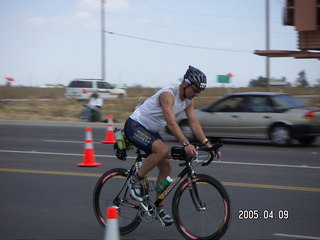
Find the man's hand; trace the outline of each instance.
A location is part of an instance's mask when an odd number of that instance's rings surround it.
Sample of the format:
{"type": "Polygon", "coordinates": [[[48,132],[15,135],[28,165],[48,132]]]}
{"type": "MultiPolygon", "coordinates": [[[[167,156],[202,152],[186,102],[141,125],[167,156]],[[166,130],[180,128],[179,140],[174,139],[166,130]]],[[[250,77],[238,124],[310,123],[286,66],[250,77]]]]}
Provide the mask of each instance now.
{"type": "MultiPolygon", "coordinates": [[[[212,151],[212,152],[214,156],[215,157],[219,159],[220,159],[222,155],[220,151],[219,150],[217,151],[212,151]]],[[[209,142],[204,145],[209,148],[210,148],[214,146],[209,142]]]]}
{"type": "Polygon", "coordinates": [[[191,157],[196,157],[197,155],[197,151],[194,145],[190,144],[188,144],[188,145],[184,147],[185,152],[191,157]]]}

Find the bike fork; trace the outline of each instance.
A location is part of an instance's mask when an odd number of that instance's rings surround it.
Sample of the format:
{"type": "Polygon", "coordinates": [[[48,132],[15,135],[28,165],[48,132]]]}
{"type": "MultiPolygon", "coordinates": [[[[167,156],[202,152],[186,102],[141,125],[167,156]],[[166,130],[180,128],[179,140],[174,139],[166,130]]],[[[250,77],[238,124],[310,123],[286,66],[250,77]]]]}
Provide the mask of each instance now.
{"type": "Polygon", "coordinates": [[[189,189],[191,197],[195,207],[198,211],[204,211],[206,210],[206,206],[204,202],[202,202],[198,193],[197,186],[192,180],[192,178],[189,178],[189,189]]]}

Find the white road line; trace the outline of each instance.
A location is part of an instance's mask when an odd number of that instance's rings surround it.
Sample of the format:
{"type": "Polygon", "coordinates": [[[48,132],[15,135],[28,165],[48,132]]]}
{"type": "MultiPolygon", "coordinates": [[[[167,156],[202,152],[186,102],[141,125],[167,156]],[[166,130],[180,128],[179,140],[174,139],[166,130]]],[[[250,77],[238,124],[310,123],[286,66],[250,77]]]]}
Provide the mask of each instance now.
{"type": "MultiPolygon", "coordinates": [[[[293,165],[275,164],[257,163],[239,162],[233,162],[221,161],[219,162],[215,162],[212,164],[228,164],[239,165],[258,166],[277,167],[293,168],[310,169],[320,169],[320,166],[297,165],[293,165]]],[[[70,156],[81,156],[84,154],[70,153],[66,153],[48,152],[28,151],[5,150],[4,150],[0,150],[0,152],[13,153],[33,154],[53,155],[70,156]]],[[[112,158],[116,158],[116,156],[114,155],[94,155],[98,157],[112,158]]],[[[134,158],[136,157],[132,156],[128,156],[127,158],[135,159],[134,158]]],[[[179,161],[173,160],[177,163],[179,161]]]]}
{"type": "Polygon", "coordinates": [[[300,165],[294,165],[276,164],[272,164],[260,163],[256,163],[238,162],[229,162],[223,161],[225,162],[220,161],[222,162],[218,162],[216,163],[229,164],[242,165],[259,166],[277,167],[297,168],[314,169],[320,169],[320,166],[316,166],[300,165]]]}
{"type": "Polygon", "coordinates": [[[307,240],[320,240],[320,237],[307,236],[299,235],[286,234],[282,233],[275,233],[272,235],[282,237],[292,238],[295,238],[307,240]]]}
{"type": "MultiPolygon", "coordinates": [[[[12,153],[16,153],[31,154],[35,154],[52,155],[69,156],[83,156],[83,154],[69,153],[62,153],[50,152],[46,152],[30,151],[22,151],[6,150],[0,150],[0,152],[12,153]]],[[[114,157],[116,156],[108,155],[96,155],[94,156],[103,157],[114,157]]]]}
{"type": "Polygon", "coordinates": [[[84,141],[73,141],[59,140],[41,140],[44,142],[52,142],[59,143],[57,142],[62,143],[84,143],[84,141]]]}
{"type": "MultiPolygon", "coordinates": [[[[73,143],[80,144],[85,142],[83,141],[75,141],[61,140],[41,140],[44,142],[60,143],[73,143]]],[[[92,142],[95,144],[101,144],[100,140],[99,142],[92,142]]]]}

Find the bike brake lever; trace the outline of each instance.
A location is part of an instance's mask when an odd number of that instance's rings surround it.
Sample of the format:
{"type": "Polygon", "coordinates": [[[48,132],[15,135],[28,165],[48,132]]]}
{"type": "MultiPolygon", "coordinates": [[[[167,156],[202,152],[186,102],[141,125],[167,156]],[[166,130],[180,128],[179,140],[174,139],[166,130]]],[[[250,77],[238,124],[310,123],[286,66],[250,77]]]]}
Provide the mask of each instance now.
{"type": "Polygon", "coordinates": [[[214,144],[212,148],[209,149],[212,151],[218,152],[221,147],[223,146],[223,143],[222,142],[218,142],[214,144]]]}
{"type": "Polygon", "coordinates": [[[215,155],[219,155],[218,154],[219,149],[223,146],[223,143],[222,142],[218,142],[215,144],[210,148],[206,150],[206,151],[210,152],[210,156],[211,155],[209,160],[207,162],[203,163],[202,162],[202,166],[206,166],[210,164],[213,160],[215,156],[213,155],[212,151],[216,152],[215,153],[215,155]]]}

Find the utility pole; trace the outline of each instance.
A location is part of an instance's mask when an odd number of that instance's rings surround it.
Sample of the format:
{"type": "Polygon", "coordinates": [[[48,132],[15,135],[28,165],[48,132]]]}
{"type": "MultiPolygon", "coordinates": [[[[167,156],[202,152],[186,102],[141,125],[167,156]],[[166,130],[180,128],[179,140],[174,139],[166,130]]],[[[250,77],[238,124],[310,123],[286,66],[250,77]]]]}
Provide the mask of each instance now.
{"type": "Polygon", "coordinates": [[[105,77],[105,13],[104,6],[105,0],[101,0],[101,78],[104,82],[106,80],[105,77]]]}
{"type": "MultiPolygon", "coordinates": [[[[266,11],[266,51],[269,51],[270,49],[270,33],[269,16],[269,0],[267,0],[265,1],[266,7],[265,5],[266,11]]],[[[270,60],[268,56],[266,56],[266,72],[267,88],[268,93],[270,90],[270,60]]]]}

